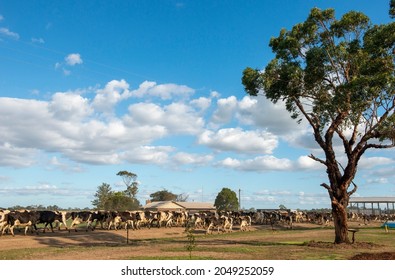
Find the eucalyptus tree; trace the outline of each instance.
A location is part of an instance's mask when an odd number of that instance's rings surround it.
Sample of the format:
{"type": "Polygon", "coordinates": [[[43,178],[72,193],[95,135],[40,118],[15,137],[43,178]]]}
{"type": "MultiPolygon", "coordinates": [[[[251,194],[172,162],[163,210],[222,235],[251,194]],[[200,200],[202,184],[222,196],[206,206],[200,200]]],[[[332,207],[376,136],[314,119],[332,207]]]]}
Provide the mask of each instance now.
{"type": "Polygon", "coordinates": [[[138,182],[136,181],[137,177],[137,175],[136,174],[129,171],[128,171],[122,170],[124,171],[120,171],[115,175],[121,176],[124,183],[126,187],[125,194],[129,196],[130,197],[135,198],[138,191],[138,182]]]}
{"type": "MultiPolygon", "coordinates": [[[[264,70],[246,68],[243,72],[242,82],[247,93],[252,96],[263,95],[273,103],[282,101],[292,117],[300,121],[305,118],[312,129],[314,139],[322,150],[322,154],[310,155],[310,158],[322,164],[326,169],[328,180],[320,185],[327,190],[331,203],[335,229],[335,243],[349,243],[346,207],[352,194],[357,190],[357,186],[353,181],[357,173],[358,163],[365,152],[370,149],[386,149],[395,147],[395,117],[394,113],[395,99],[394,57],[395,53],[395,22],[374,25],[366,15],[352,10],[336,20],[334,10],[313,8],[305,21],[296,25],[290,30],[282,29],[277,37],[272,38],[269,45],[276,56],[267,64],[264,70]],[[341,151],[334,146],[340,140],[341,151]],[[340,157],[347,158],[340,163],[340,157]]],[[[394,16],[395,2],[390,0],[390,15],[394,16]]]]}

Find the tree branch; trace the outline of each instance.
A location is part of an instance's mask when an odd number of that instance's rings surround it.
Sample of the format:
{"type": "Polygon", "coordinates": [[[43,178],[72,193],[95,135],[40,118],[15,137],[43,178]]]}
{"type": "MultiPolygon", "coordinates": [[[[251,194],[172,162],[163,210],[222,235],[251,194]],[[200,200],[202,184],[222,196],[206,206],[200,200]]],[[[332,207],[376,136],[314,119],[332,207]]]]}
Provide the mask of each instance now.
{"type": "Polygon", "coordinates": [[[311,153],[308,157],[326,166],[327,166],[327,163],[323,160],[316,157],[312,154],[311,153]]]}
{"type": "Polygon", "coordinates": [[[358,187],[352,180],[352,183],[354,187],[351,191],[347,193],[348,195],[349,196],[350,196],[356,192],[358,187]]]}

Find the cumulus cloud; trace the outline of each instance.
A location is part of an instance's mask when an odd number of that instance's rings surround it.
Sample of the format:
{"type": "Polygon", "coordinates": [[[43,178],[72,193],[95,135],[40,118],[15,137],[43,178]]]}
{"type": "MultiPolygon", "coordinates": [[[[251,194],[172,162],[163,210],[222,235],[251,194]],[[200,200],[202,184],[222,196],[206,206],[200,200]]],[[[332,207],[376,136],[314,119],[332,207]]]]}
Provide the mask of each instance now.
{"type": "Polygon", "coordinates": [[[2,35],[12,39],[18,40],[20,37],[18,33],[10,31],[8,28],[1,27],[3,28],[0,28],[0,35],[2,35]]]}
{"type": "Polygon", "coordinates": [[[205,145],[219,151],[232,151],[240,153],[257,153],[270,154],[277,147],[278,143],[277,137],[274,135],[265,131],[261,131],[257,130],[253,131],[246,131],[240,128],[228,128],[226,129],[221,129],[216,132],[210,131],[208,130],[204,132],[199,136],[198,143],[202,145],[205,145]]]}
{"type": "MultiPolygon", "coordinates": [[[[263,171],[318,170],[324,167],[304,155],[294,160],[272,156],[281,140],[286,140],[286,130],[276,129],[282,133],[276,134],[270,130],[273,126],[269,125],[249,130],[248,126],[222,128],[223,122],[217,129],[213,129],[207,119],[224,122],[237,116],[242,123],[247,123],[259,101],[248,97],[238,101],[235,97],[223,98],[213,102],[219,96],[213,93],[209,96],[191,99],[192,88],[172,84],[160,84],[145,81],[134,89],[124,80],[111,80],[101,88],[78,89],[74,91],[56,92],[46,100],[25,99],[0,97],[0,129],[2,137],[0,141],[0,165],[5,166],[23,167],[32,165],[45,153],[57,153],[57,157],[50,160],[50,166],[67,171],[78,170],[79,163],[94,164],[150,163],[166,166],[173,164],[192,166],[202,166],[217,161],[216,166],[243,171],[263,171]],[[190,146],[207,148],[213,150],[203,154],[185,152],[183,146],[177,147],[178,136],[185,137],[191,141],[190,146]],[[121,103],[128,110],[119,112],[114,109],[121,103]],[[221,152],[226,152],[228,157],[217,162],[221,152]],[[173,98],[169,101],[161,101],[169,96],[173,98]],[[228,153],[239,154],[239,158],[228,153]],[[169,146],[169,139],[175,142],[169,146]],[[161,100],[152,99],[153,95],[161,100]],[[142,101],[143,96],[149,97],[142,101]]],[[[393,160],[385,157],[372,157],[362,159],[360,167],[366,169],[386,164],[393,164],[393,160]]],[[[276,123],[286,126],[285,119],[276,123]]]]}
{"type": "Polygon", "coordinates": [[[96,95],[93,101],[92,106],[97,110],[103,112],[112,112],[115,105],[123,99],[125,95],[128,95],[129,91],[129,84],[124,80],[112,80],[106,84],[104,88],[97,90],[96,95]]]}
{"type": "Polygon", "coordinates": [[[257,126],[265,129],[279,136],[289,135],[290,133],[294,133],[299,130],[304,130],[307,125],[303,121],[299,126],[296,121],[290,117],[290,113],[286,110],[284,102],[280,101],[274,104],[269,100],[262,96],[254,97],[246,96],[238,103],[238,118],[242,123],[257,126]]]}
{"type": "Polygon", "coordinates": [[[383,165],[393,164],[394,162],[394,160],[386,157],[362,157],[359,163],[359,168],[367,169],[371,169],[378,166],[383,165]]]}
{"type": "MultiPolygon", "coordinates": [[[[83,61],[80,54],[78,53],[73,53],[68,55],[64,58],[64,62],[59,62],[55,63],[55,70],[61,70],[65,76],[67,76],[71,75],[71,71],[69,67],[72,67],[76,65],[83,64],[83,61]]],[[[36,43],[43,43],[43,39],[42,42],[38,39],[39,41],[36,40],[36,43]]]]}
{"type": "Polygon", "coordinates": [[[314,160],[307,156],[300,156],[297,161],[297,165],[300,169],[307,170],[322,170],[326,167],[320,163],[314,160]]]}
{"type": "Polygon", "coordinates": [[[237,100],[235,96],[231,96],[227,98],[219,99],[217,102],[217,108],[213,115],[212,120],[212,122],[217,123],[215,124],[222,123],[226,123],[230,121],[234,115],[237,108],[237,104],[238,104],[237,100]]]}
{"type": "Polygon", "coordinates": [[[132,96],[137,98],[150,97],[155,97],[159,98],[163,100],[168,100],[175,97],[187,97],[195,92],[194,89],[184,85],[179,85],[171,83],[165,84],[158,84],[152,81],[145,81],[141,83],[138,89],[130,91],[130,93],[126,94],[125,99],[132,96]]]}
{"type": "Polygon", "coordinates": [[[292,161],[288,159],[281,159],[271,156],[265,155],[267,156],[262,156],[256,157],[252,159],[241,160],[232,158],[229,157],[217,163],[217,166],[222,167],[243,171],[263,172],[268,171],[291,171],[294,167],[292,161]]]}
{"type": "Polygon", "coordinates": [[[65,57],[65,61],[67,65],[72,66],[76,65],[84,63],[83,62],[83,61],[80,54],[78,53],[72,53],[65,57]]]}
{"type": "Polygon", "coordinates": [[[202,111],[204,111],[208,109],[211,105],[211,98],[202,97],[198,97],[200,98],[192,100],[191,99],[190,104],[193,106],[197,108],[202,111]]]}
{"type": "MultiPolygon", "coordinates": [[[[122,115],[103,118],[101,113],[113,110],[115,105],[125,100],[130,91],[128,82],[114,80],[106,84],[104,88],[94,90],[95,96],[91,99],[84,96],[86,92],[92,93],[92,89],[54,93],[48,101],[27,99],[0,97],[0,130],[2,134],[0,145],[1,154],[0,165],[5,166],[23,167],[34,164],[37,154],[41,152],[59,153],[62,158],[79,163],[94,164],[117,164],[125,162],[164,164],[169,160],[169,156],[173,151],[173,147],[156,146],[150,145],[155,141],[164,137],[179,134],[195,135],[201,132],[204,126],[204,121],[194,106],[179,102],[167,104],[139,103],[130,105],[129,111],[122,115]]],[[[74,170],[64,165],[58,158],[52,158],[50,166],[65,170],[74,170]]]]}
{"type": "Polygon", "coordinates": [[[49,112],[53,113],[54,117],[59,119],[66,120],[73,120],[77,121],[89,116],[94,112],[90,104],[88,99],[81,96],[80,94],[72,92],[56,92],[52,97],[52,99],[48,106],[49,112]]]}
{"type": "Polygon", "coordinates": [[[172,157],[172,161],[177,165],[179,164],[184,165],[205,165],[212,161],[215,158],[211,155],[191,154],[192,153],[179,152],[172,157]]]}
{"type": "Polygon", "coordinates": [[[131,163],[150,164],[154,164],[159,165],[164,164],[168,162],[169,155],[175,148],[168,146],[141,146],[122,154],[122,158],[128,162],[131,163]]]}
{"type": "Polygon", "coordinates": [[[204,124],[203,118],[196,113],[190,106],[182,103],[174,103],[164,106],[152,103],[137,103],[129,106],[129,116],[127,117],[127,121],[133,123],[138,123],[141,125],[145,125],[152,126],[159,125],[165,128],[168,133],[182,134],[182,133],[194,135],[202,131],[204,124]]]}
{"type": "Polygon", "coordinates": [[[24,148],[14,146],[7,142],[0,143],[0,155],[1,153],[0,162],[0,166],[8,166],[19,167],[21,168],[30,166],[36,163],[37,150],[33,148],[24,148]]]}

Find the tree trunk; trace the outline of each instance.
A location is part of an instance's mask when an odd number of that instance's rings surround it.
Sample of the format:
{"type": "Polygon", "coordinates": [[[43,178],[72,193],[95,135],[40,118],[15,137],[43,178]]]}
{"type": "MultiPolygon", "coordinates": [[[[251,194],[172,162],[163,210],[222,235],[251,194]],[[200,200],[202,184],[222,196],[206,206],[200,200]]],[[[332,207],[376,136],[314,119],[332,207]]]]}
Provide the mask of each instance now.
{"type": "Polygon", "coordinates": [[[351,243],[348,234],[347,211],[346,211],[348,203],[348,197],[347,193],[343,193],[342,197],[339,201],[335,198],[332,199],[332,212],[334,221],[335,233],[335,239],[334,243],[336,244],[347,243],[351,243]]]}

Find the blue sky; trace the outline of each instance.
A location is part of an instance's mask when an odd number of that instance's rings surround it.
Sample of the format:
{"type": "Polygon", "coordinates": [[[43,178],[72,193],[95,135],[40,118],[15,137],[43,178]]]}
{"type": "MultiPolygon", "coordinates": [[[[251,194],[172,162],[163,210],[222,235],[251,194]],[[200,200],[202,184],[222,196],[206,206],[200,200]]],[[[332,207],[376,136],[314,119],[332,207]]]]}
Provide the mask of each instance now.
{"type": "MultiPolygon", "coordinates": [[[[335,8],[338,17],[350,10],[358,10],[367,14],[374,24],[388,22],[388,1],[355,0],[351,1],[172,1],[27,1],[1,1],[0,9],[0,207],[19,205],[57,205],[61,207],[90,207],[96,188],[104,182],[110,184],[115,191],[125,188],[117,172],[125,169],[138,174],[139,185],[138,199],[143,204],[151,193],[162,189],[189,195],[189,201],[213,202],[218,192],[225,186],[241,193],[241,203],[244,208],[276,208],[281,204],[291,208],[311,209],[330,206],[328,195],[320,184],[327,181],[325,171],[306,156],[312,153],[320,155],[307,124],[297,125],[280,104],[273,105],[263,98],[247,97],[240,82],[244,67],[263,68],[274,57],[268,45],[271,36],[277,36],[281,28],[288,28],[305,20],[311,8],[335,8]]],[[[356,182],[359,186],[356,196],[395,196],[394,151],[370,152],[361,161],[356,182]]]]}

